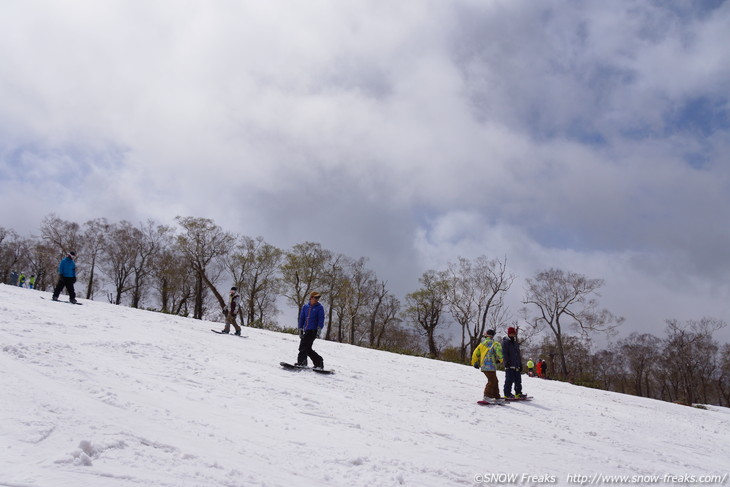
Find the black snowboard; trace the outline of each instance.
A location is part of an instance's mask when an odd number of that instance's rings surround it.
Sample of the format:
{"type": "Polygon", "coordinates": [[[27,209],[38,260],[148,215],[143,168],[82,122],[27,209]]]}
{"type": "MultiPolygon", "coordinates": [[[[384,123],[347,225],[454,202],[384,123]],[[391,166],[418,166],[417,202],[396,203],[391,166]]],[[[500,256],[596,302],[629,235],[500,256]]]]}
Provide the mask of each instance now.
{"type": "Polygon", "coordinates": [[[243,338],[247,338],[247,336],[239,335],[232,334],[219,331],[212,329],[211,330],[211,331],[217,334],[226,335],[237,336],[243,338]]]}
{"type": "MultiPolygon", "coordinates": [[[[73,303],[69,301],[54,300],[57,302],[65,303],[70,304],[83,305],[83,303],[77,302],[73,303]]],[[[43,296],[40,296],[42,300],[43,299],[47,299],[43,296]]],[[[55,301],[53,300],[51,299],[51,301],[55,301]]]]}
{"type": "Polygon", "coordinates": [[[284,369],[296,371],[309,370],[322,374],[333,374],[334,370],[319,369],[311,367],[306,366],[302,366],[291,364],[284,362],[280,362],[280,364],[284,369]]]}

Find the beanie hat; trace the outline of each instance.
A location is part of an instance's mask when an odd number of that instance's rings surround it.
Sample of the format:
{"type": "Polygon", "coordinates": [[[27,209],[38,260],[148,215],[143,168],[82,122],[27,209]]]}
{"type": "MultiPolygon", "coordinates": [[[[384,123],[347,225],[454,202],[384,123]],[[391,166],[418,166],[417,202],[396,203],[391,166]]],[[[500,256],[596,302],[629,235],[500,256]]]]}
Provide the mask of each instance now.
{"type": "Polygon", "coordinates": [[[238,287],[234,286],[229,290],[233,291],[237,291],[237,288],[238,287]]]}
{"type": "Polygon", "coordinates": [[[509,327],[507,330],[507,335],[516,334],[516,329],[513,327],[509,327]]]}
{"type": "Polygon", "coordinates": [[[495,334],[495,330],[491,329],[490,329],[485,332],[485,336],[488,336],[493,337],[495,334]]]}

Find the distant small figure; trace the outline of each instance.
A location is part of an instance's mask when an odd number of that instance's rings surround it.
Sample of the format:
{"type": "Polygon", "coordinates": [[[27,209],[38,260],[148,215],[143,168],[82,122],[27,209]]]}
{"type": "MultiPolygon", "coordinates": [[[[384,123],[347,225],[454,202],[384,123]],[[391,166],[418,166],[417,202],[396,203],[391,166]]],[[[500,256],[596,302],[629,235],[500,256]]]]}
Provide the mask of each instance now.
{"type": "Polygon", "coordinates": [[[537,367],[536,368],[537,372],[537,376],[540,378],[544,378],[543,371],[544,360],[541,358],[540,358],[537,363],[537,367]]]}
{"type": "Polygon", "coordinates": [[[35,275],[31,275],[28,282],[29,284],[28,286],[30,290],[35,288],[36,278],[36,276],[35,275]]]}
{"type": "Polygon", "coordinates": [[[534,377],[535,373],[534,366],[535,368],[535,364],[531,358],[527,361],[526,365],[527,367],[527,372],[528,376],[533,377],[534,377]]]}
{"type": "Polygon", "coordinates": [[[11,272],[9,284],[12,286],[16,286],[18,281],[19,275],[15,270],[11,272]]]}
{"type": "Polygon", "coordinates": [[[68,293],[70,302],[76,304],[76,296],[74,288],[74,284],[76,281],[76,266],[74,260],[76,257],[76,253],[71,250],[64,259],[61,260],[58,267],[59,279],[53,293],[52,300],[57,301],[60,294],[64,287],[65,287],[68,293]]]}
{"type": "Polygon", "coordinates": [[[225,322],[225,326],[221,333],[226,334],[230,333],[230,325],[233,325],[235,330],[235,335],[241,336],[241,328],[236,322],[236,316],[238,312],[238,304],[240,296],[237,292],[237,287],[234,286],[230,289],[228,306],[223,309],[225,316],[226,314],[225,322]]]}
{"type": "Polygon", "coordinates": [[[18,278],[18,286],[20,287],[24,287],[26,279],[25,273],[21,272],[18,278]]]}
{"type": "Polygon", "coordinates": [[[542,368],[543,379],[548,379],[548,363],[544,360],[543,359],[542,368]]]}

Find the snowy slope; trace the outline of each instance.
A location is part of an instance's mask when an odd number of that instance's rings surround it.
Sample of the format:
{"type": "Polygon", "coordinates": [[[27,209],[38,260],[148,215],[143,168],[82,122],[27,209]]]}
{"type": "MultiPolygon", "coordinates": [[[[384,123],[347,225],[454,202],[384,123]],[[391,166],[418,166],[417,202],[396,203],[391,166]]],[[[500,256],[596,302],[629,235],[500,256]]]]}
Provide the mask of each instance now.
{"type": "Polygon", "coordinates": [[[337,373],[329,376],[281,370],[278,362],[295,360],[298,337],[253,329],[243,329],[248,338],[216,335],[208,330],[222,325],[87,301],[81,306],[51,302],[47,293],[0,285],[0,486],[369,486],[441,486],[480,485],[484,474],[517,474],[516,485],[568,484],[585,476],[714,475],[727,476],[730,454],[730,413],[721,407],[708,411],[530,378],[524,380],[525,390],[537,398],[534,402],[486,407],[476,406],[484,385],[484,375],[469,367],[319,341],[314,346],[337,373]]]}

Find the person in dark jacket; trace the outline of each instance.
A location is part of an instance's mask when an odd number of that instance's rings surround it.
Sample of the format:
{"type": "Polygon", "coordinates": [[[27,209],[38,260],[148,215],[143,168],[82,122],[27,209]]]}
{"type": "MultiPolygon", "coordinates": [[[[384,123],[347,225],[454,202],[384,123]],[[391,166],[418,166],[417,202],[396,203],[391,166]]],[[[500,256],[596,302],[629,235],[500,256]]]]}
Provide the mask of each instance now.
{"type": "Polygon", "coordinates": [[[235,331],[235,335],[241,336],[241,329],[236,320],[236,316],[239,310],[239,302],[240,296],[237,292],[237,287],[233,286],[230,291],[229,304],[223,311],[226,315],[225,322],[225,326],[221,333],[228,334],[230,331],[230,325],[233,325],[235,331]]]}
{"type": "Polygon", "coordinates": [[[57,301],[60,294],[64,287],[65,287],[68,293],[70,302],[76,304],[76,296],[74,288],[74,284],[76,281],[75,259],[77,254],[71,250],[64,259],[61,260],[58,267],[59,279],[53,293],[52,300],[57,301]]]}
{"type": "Polygon", "coordinates": [[[318,302],[321,295],[317,292],[311,292],[309,303],[304,305],[301,310],[298,322],[298,327],[300,338],[299,352],[297,361],[297,365],[303,366],[307,366],[307,356],[311,359],[315,368],[323,369],[324,365],[323,358],[312,349],[314,340],[319,337],[324,324],[325,313],[323,306],[318,302]]]}
{"type": "Polygon", "coordinates": [[[521,377],[522,366],[519,342],[517,340],[517,330],[513,327],[509,327],[507,331],[508,336],[503,339],[502,346],[503,359],[505,370],[504,396],[510,398],[523,396],[522,390],[521,377]],[[513,383],[514,384],[515,396],[511,392],[513,383]]]}

